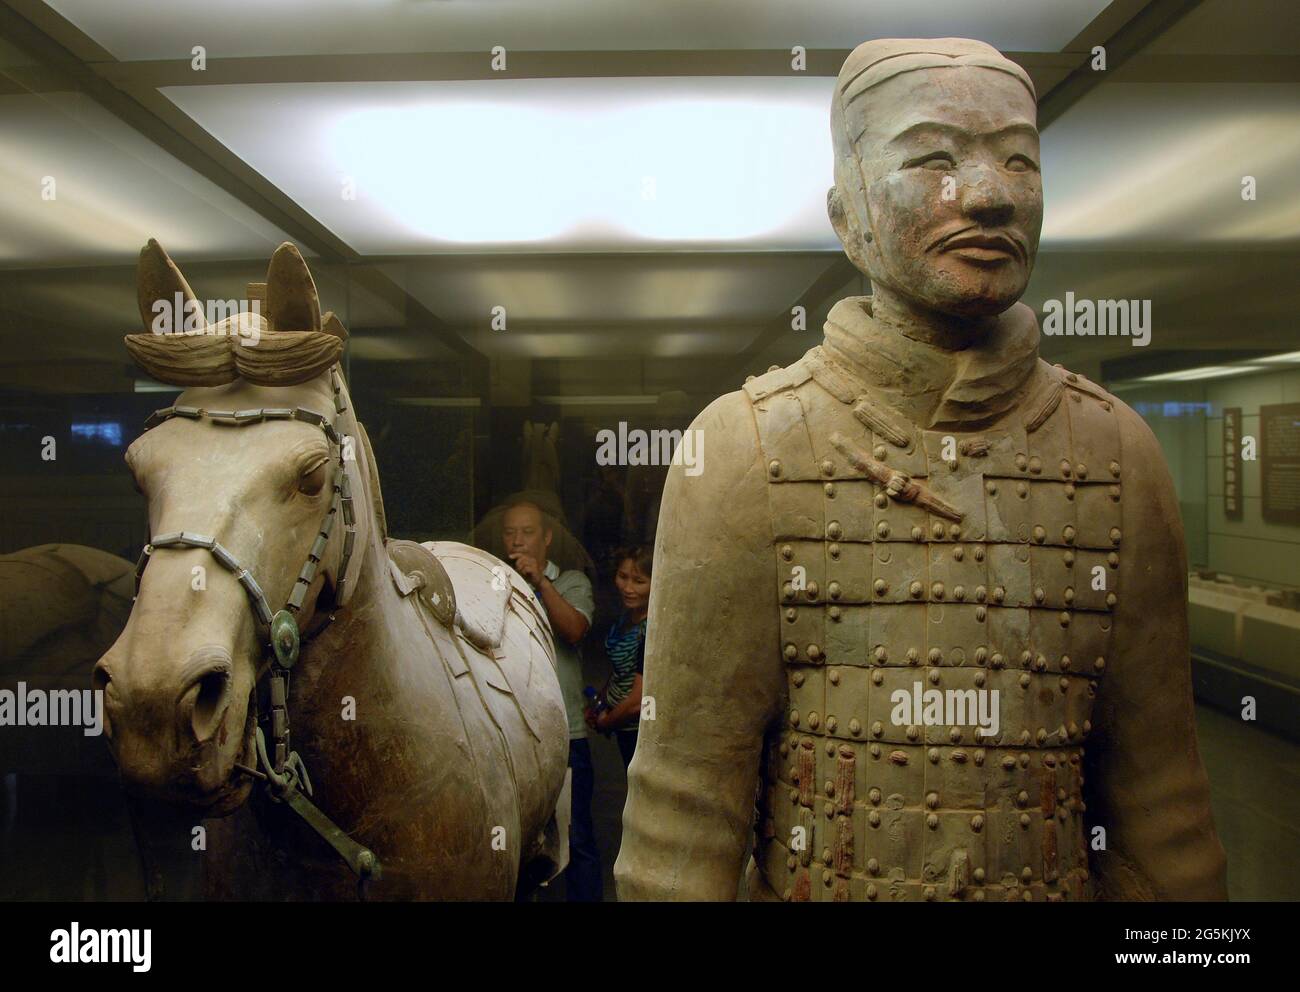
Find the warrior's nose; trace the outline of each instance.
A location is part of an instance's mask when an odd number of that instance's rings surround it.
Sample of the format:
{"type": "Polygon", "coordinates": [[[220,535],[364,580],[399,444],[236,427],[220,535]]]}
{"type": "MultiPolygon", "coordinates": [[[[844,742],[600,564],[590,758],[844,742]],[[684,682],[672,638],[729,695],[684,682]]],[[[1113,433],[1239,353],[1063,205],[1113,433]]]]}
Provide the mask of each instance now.
{"type": "Polygon", "coordinates": [[[181,689],[178,698],[178,715],[180,727],[189,727],[197,743],[203,744],[216,733],[230,705],[233,662],[229,649],[216,645],[208,645],[195,651],[182,669],[181,689]]]}

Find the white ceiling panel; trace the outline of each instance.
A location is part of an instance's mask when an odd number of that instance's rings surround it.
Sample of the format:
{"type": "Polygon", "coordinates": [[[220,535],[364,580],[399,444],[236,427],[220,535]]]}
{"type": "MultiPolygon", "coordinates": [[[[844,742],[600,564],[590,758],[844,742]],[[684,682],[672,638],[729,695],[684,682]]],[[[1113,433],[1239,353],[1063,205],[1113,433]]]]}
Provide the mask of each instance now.
{"type": "Polygon", "coordinates": [[[974,36],[1011,51],[1059,51],[1103,9],[1110,0],[1001,0],[990,4],[955,0],[645,0],[273,0],[50,0],[51,6],[121,60],[188,58],[193,46],[204,45],[209,57],[336,53],[487,51],[498,45],[517,50],[625,50],[845,48],[872,37],[974,36]]]}
{"type": "Polygon", "coordinates": [[[267,256],[286,236],[270,223],[88,99],[70,92],[0,96],[0,266],[67,265],[133,259],[150,236],[157,238],[173,253],[197,259],[267,256]]]}
{"type": "Polygon", "coordinates": [[[168,88],[166,95],[224,144],[363,255],[408,254],[442,250],[821,250],[838,246],[825,212],[825,194],[833,179],[829,116],[832,81],[824,78],[681,78],[566,79],[344,84],[279,84],[168,88]]]}

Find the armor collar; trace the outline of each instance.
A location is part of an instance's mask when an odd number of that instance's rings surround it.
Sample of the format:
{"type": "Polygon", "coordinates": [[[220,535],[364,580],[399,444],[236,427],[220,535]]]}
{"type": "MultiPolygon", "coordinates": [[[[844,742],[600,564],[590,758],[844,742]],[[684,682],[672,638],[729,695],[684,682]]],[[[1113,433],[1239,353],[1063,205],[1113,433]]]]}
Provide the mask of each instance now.
{"type": "Polygon", "coordinates": [[[879,325],[872,316],[870,295],[845,298],[833,306],[824,325],[824,344],[809,353],[809,367],[817,381],[844,402],[853,402],[856,396],[868,394],[906,416],[911,422],[933,428],[976,428],[998,419],[1022,400],[1038,362],[1039,327],[1033,310],[1019,302],[999,317],[994,331],[986,340],[962,351],[952,351],[907,337],[879,325]]]}

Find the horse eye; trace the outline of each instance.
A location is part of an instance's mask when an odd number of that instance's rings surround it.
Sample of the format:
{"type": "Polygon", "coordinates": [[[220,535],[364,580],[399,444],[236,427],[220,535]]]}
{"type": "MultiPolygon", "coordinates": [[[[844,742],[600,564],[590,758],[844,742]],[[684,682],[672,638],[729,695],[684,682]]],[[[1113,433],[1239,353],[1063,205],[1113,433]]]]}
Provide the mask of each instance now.
{"type": "Polygon", "coordinates": [[[328,464],[328,460],[323,460],[301,475],[298,484],[299,491],[306,495],[316,495],[321,491],[325,484],[328,464]]]}

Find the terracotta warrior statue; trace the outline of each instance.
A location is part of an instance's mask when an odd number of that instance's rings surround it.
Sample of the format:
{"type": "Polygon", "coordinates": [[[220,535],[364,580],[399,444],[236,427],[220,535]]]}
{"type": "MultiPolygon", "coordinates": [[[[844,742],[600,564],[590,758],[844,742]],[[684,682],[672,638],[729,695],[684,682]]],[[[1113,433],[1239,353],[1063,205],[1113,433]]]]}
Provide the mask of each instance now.
{"type": "Polygon", "coordinates": [[[854,49],[839,75],[831,114],[836,167],[828,214],[850,260],[871,279],[872,296],[841,299],[829,313],[823,344],[714,401],[695,421],[709,456],[695,477],[674,465],[664,493],[651,594],[645,680],[655,719],[642,719],[616,873],[622,899],[733,899],[749,852],[748,898],[798,901],[1224,899],[1224,854],[1213,827],[1206,776],[1197,750],[1189,668],[1184,540],[1174,488],[1154,436],[1129,407],[1083,377],[1039,360],[1036,315],[1020,302],[1035,258],[1043,211],[1034,89],[1024,70],[980,41],[876,40],[854,49]]]}

